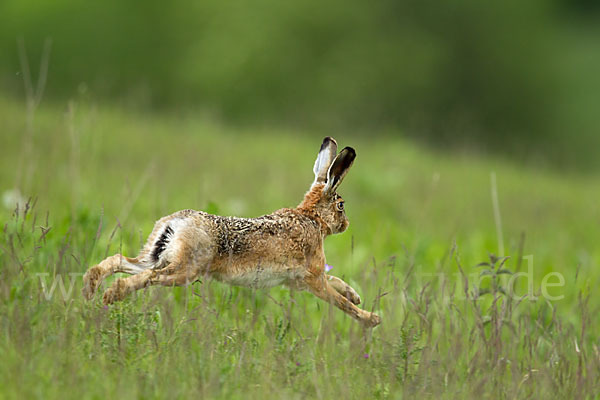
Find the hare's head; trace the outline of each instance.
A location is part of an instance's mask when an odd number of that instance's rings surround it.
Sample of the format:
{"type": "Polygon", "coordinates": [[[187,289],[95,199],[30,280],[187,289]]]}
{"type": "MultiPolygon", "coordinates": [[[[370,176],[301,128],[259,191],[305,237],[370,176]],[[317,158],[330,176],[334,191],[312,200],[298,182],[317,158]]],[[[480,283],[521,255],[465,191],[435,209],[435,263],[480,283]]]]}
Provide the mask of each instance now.
{"type": "Polygon", "coordinates": [[[344,207],[344,201],[336,191],[353,163],[356,156],[354,149],[346,146],[337,156],[337,143],[332,137],[326,137],[323,141],[313,169],[315,175],[315,179],[309,191],[298,208],[320,220],[326,235],[339,233],[345,231],[349,224],[344,207]]]}

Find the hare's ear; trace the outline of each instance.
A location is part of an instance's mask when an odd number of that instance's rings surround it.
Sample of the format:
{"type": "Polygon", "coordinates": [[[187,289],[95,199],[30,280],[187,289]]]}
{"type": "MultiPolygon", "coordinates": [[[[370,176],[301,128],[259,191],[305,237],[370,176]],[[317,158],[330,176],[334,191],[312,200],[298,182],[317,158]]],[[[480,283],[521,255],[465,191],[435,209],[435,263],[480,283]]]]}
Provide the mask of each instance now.
{"type": "Polygon", "coordinates": [[[327,180],[327,176],[328,170],[334,159],[336,155],[337,151],[337,144],[335,140],[331,137],[325,137],[322,144],[316,160],[314,166],[313,171],[315,175],[315,179],[313,185],[320,183],[325,183],[327,180]]]}
{"type": "Polygon", "coordinates": [[[337,156],[329,168],[327,175],[327,182],[323,192],[330,193],[334,193],[350,169],[356,156],[355,150],[350,147],[345,147],[337,156]]]}

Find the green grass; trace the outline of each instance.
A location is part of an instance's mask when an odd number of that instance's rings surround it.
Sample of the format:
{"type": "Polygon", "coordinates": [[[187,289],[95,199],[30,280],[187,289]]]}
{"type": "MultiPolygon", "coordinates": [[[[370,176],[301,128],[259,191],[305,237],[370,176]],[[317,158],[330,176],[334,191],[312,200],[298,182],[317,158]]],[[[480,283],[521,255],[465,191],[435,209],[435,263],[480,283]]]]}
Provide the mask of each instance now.
{"type": "MultiPolygon", "coordinates": [[[[599,283],[600,191],[598,176],[565,175],[472,154],[435,153],[398,138],[371,140],[366,136],[348,136],[343,133],[231,128],[197,116],[135,115],[82,103],[63,108],[43,107],[34,115],[32,131],[27,129],[25,108],[11,100],[0,99],[0,181],[2,194],[17,187],[36,205],[26,211],[11,204],[0,211],[3,230],[0,249],[0,398],[163,398],[200,396],[204,398],[591,398],[599,394],[600,359],[598,343],[600,301],[591,292],[599,283]],[[372,332],[364,332],[356,322],[307,293],[278,288],[259,292],[208,281],[185,288],[149,288],[106,310],[99,298],[87,303],[80,295],[81,275],[89,266],[116,252],[135,256],[157,218],[185,207],[231,215],[256,216],[298,203],[312,180],[312,164],[324,135],[333,134],[341,145],[356,147],[357,160],[341,188],[351,223],[348,232],[326,240],[326,256],[335,273],[360,291],[364,307],[380,313],[384,323],[372,332]],[[536,300],[521,297],[528,289],[525,277],[517,278],[515,300],[499,293],[474,295],[479,287],[490,287],[489,277],[478,283],[478,263],[488,260],[488,253],[511,255],[504,268],[526,272],[529,264],[519,256],[532,256],[532,286],[536,300]],[[496,174],[504,249],[499,249],[490,185],[491,172],[496,174]],[[547,295],[565,297],[551,302],[542,296],[541,282],[552,271],[564,276],[565,286],[548,288],[547,295]],[[72,278],[73,292],[63,297],[58,286],[48,300],[45,294],[61,278],[68,292],[72,278]]],[[[510,275],[500,275],[500,286],[507,288],[510,275]]]]}

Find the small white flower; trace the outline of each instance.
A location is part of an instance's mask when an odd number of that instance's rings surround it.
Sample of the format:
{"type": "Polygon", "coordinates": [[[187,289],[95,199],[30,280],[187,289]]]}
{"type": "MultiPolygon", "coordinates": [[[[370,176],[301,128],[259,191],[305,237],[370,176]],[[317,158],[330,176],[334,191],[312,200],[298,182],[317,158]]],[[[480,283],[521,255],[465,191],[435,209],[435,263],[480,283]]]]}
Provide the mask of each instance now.
{"type": "Polygon", "coordinates": [[[6,209],[13,210],[18,206],[20,208],[24,207],[26,203],[26,199],[22,196],[18,188],[13,189],[5,190],[2,196],[3,204],[6,209]]]}

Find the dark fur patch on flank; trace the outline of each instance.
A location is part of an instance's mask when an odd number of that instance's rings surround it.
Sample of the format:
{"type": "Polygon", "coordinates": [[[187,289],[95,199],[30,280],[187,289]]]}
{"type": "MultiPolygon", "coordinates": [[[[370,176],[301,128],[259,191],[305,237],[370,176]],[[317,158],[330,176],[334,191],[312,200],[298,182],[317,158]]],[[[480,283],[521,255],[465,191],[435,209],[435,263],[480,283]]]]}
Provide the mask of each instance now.
{"type": "Polygon", "coordinates": [[[152,253],[152,257],[154,261],[158,261],[160,256],[164,251],[170,240],[170,236],[174,233],[171,227],[167,225],[167,226],[155,244],[154,249],[152,253]]]}
{"type": "Polygon", "coordinates": [[[267,215],[250,219],[246,218],[226,217],[204,214],[204,217],[214,223],[213,233],[215,238],[217,252],[220,257],[229,257],[239,255],[249,251],[251,248],[250,235],[260,232],[264,235],[276,236],[281,234],[284,228],[279,220],[271,215],[267,215]]]}

